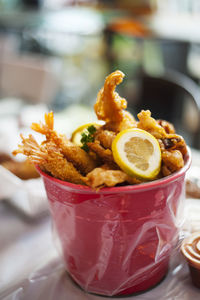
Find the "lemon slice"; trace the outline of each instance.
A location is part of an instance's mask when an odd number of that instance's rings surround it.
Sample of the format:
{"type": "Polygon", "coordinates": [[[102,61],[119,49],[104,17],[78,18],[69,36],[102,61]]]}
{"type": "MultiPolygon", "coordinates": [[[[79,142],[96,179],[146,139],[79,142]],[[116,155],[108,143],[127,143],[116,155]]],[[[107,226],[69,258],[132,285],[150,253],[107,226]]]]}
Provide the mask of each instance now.
{"type": "Polygon", "coordinates": [[[121,169],[129,175],[134,176],[140,179],[147,180],[151,180],[155,178],[158,174],[160,170],[161,164],[161,152],[159,144],[155,137],[146,131],[140,129],[134,128],[132,129],[127,129],[120,132],[113,141],[112,146],[113,155],[115,162],[119,165],[121,169]]]}
{"type": "Polygon", "coordinates": [[[82,145],[81,141],[82,135],[83,132],[87,132],[87,128],[92,125],[96,128],[100,127],[100,124],[94,123],[86,123],[88,124],[84,124],[78,127],[72,134],[71,141],[77,145],[79,146],[83,146],[82,145]]]}

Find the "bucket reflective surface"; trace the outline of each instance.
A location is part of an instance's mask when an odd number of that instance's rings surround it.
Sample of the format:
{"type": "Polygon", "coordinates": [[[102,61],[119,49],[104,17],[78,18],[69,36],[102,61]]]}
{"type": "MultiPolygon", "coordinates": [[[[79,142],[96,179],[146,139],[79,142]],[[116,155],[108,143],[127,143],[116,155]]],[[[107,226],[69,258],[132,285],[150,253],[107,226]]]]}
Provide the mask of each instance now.
{"type": "Polygon", "coordinates": [[[179,171],[167,177],[144,184],[105,188],[95,191],[88,187],[69,183],[54,178],[44,173],[38,167],[38,170],[43,178],[50,206],[51,213],[62,248],[64,262],[67,270],[76,283],[86,291],[109,296],[130,294],[146,290],[160,282],[167,272],[170,254],[178,239],[179,230],[183,216],[183,204],[185,196],[185,186],[184,182],[185,174],[191,163],[191,154],[188,150],[184,167],[179,171]]]}

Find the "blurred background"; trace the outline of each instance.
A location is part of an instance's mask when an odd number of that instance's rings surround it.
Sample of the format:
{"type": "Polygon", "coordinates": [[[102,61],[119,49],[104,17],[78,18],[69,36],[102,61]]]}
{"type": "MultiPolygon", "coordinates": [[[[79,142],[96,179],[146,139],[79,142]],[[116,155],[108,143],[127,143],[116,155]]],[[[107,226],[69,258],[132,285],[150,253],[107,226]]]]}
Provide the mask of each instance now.
{"type": "Polygon", "coordinates": [[[16,147],[18,131],[24,132],[32,122],[42,118],[45,111],[54,110],[57,129],[70,135],[73,130],[79,125],[95,118],[93,108],[98,90],[103,84],[106,75],[119,68],[126,76],[124,81],[118,89],[119,93],[128,100],[128,109],[136,116],[141,109],[150,109],[153,117],[167,120],[174,123],[178,133],[183,135],[190,146],[200,149],[200,116],[199,112],[200,104],[200,33],[198,29],[200,25],[200,2],[196,0],[103,0],[0,0],[0,114],[1,118],[0,133],[1,151],[7,150],[11,151],[16,147]]]}

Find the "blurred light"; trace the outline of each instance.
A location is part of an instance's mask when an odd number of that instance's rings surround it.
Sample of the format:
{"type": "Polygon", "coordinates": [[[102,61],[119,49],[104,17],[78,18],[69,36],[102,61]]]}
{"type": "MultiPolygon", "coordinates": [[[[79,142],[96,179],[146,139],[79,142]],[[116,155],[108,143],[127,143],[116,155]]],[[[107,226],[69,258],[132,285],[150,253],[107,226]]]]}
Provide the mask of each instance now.
{"type": "Polygon", "coordinates": [[[99,33],[103,28],[103,22],[101,16],[94,11],[89,9],[83,8],[72,7],[68,8],[63,11],[54,12],[53,14],[48,14],[47,19],[46,17],[45,22],[40,28],[40,30],[44,30],[48,31],[69,33],[84,34],[84,35],[93,34],[99,33]]]}

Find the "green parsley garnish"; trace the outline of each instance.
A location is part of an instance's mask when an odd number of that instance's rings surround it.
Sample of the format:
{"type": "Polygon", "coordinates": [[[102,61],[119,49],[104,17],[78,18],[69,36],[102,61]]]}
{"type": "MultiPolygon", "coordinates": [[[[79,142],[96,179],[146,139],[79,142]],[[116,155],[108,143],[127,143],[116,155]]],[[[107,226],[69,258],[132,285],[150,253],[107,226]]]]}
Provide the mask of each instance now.
{"type": "Polygon", "coordinates": [[[81,133],[82,137],[81,140],[80,140],[82,144],[81,148],[87,152],[89,151],[89,148],[87,144],[89,142],[94,142],[94,138],[93,134],[95,133],[96,129],[94,126],[95,125],[90,125],[87,129],[87,131],[82,133],[82,135],[81,133]]]}

